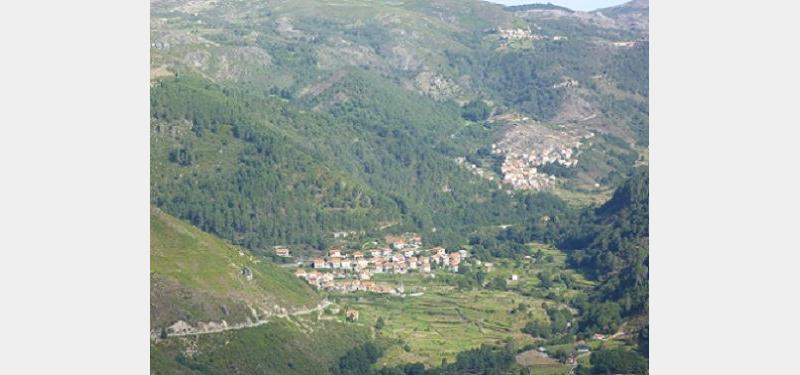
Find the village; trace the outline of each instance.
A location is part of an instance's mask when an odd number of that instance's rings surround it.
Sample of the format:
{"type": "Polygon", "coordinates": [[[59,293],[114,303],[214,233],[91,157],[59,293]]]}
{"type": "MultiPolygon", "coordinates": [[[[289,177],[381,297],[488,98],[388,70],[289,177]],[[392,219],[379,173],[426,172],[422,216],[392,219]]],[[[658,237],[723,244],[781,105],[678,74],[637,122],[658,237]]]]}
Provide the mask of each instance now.
{"type": "MultiPolygon", "coordinates": [[[[504,156],[504,160],[501,166],[502,182],[516,190],[529,190],[538,191],[552,189],[557,184],[557,177],[543,172],[540,168],[548,164],[554,164],[566,168],[574,168],[578,162],[578,154],[585,141],[593,137],[593,133],[577,129],[553,128],[536,122],[526,117],[508,115],[495,118],[510,126],[503,138],[491,146],[491,154],[504,156]]],[[[569,79],[559,84],[565,87],[578,84],[574,80],[569,79]]]]}
{"type": "MultiPolygon", "coordinates": [[[[416,272],[433,276],[433,271],[439,269],[457,273],[462,260],[469,257],[469,253],[465,250],[452,251],[448,253],[444,247],[438,246],[427,249],[423,249],[421,236],[415,233],[406,233],[398,236],[392,235],[385,236],[385,246],[367,250],[347,250],[341,245],[331,247],[325,257],[316,257],[305,262],[299,262],[302,266],[297,268],[294,273],[296,277],[306,280],[309,284],[319,289],[336,292],[345,292],[366,291],[376,293],[403,295],[405,291],[402,285],[390,285],[376,282],[372,280],[375,274],[403,274],[416,272]]],[[[278,256],[289,256],[288,249],[282,247],[274,249],[278,256]]]]}
{"type": "MultiPolygon", "coordinates": [[[[494,30],[494,32],[499,38],[501,47],[508,47],[512,42],[519,41],[539,41],[543,40],[562,41],[568,40],[567,36],[560,35],[548,36],[533,33],[530,27],[524,28],[507,28],[499,27],[494,30]]],[[[541,32],[541,27],[534,24],[535,29],[541,32]]]]}

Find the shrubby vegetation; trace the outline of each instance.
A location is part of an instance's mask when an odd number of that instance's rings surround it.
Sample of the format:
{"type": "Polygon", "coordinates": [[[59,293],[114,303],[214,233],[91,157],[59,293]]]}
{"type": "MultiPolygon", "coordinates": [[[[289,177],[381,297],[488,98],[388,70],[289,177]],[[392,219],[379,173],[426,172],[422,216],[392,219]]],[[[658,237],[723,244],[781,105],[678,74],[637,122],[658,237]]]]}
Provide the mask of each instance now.
{"type": "Polygon", "coordinates": [[[557,177],[566,178],[571,178],[576,176],[577,172],[575,168],[570,168],[554,162],[544,164],[537,168],[541,172],[549,175],[553,175],[557,177]]]}
{"type": "Polygon", "coordinates": [[[647,360],[634,352],[628,351],[621,349],[602,349],[592,353],[590,360],[592,367],[588,368],[580,366],[575,371],[575,375],[604,374],[647,374],[649,373],[647,360]]]}
{"type": "Polygon", "coordinates": [[[380,351],[374,343],[367,343],[359,347],[353,349],[340,359],[338,365],[332,369],[332,374],[365,375],[456,375],[463,374],[486,375],[499,375],[516,373],[518,369],[514,359],[516,351],[513,345],[509,344],[499,347],[484,345],[478,348],[462,352],[457,355],[455,362],[449,363],[443,360],[440,367],[425,369],[424,365],[420,363],[409,364],[375,370],[370,368],[378,359],[380,351]]]}
{"type": "Polygon", "coordinates": [[[494,51],[485,51],[477,50],[470,53],[446,51],[451,67],[464,74],[470,76],[477,89],[489,96],[499,98],[506,104],[531,115],[540,120],[546,120],[552,118],[557,112],[563,98],[563,91],[553,90],[552,86],[557,83],[560,78],[554,70],[552,57],[547,55],[548,50],[544,50],[535,54],[517,51],[498,54],[494,51]]]}
{"type": "Polygon", "coordinates": [[[464,106],[462,110],[462,117],[470,121],[478,122],[479,121],[483,121],[487,119],[491,113],[491,108],[487,105],[481,100],[473,100],[464,106]]]}
{"type": "Polygon", "coordinates": [[[561,335],[573,333],[576,328],[572,314],[568,310],[555,307],[547,307],[546,311],[550,322],[544,322],[535,320],[530,322],[523,328],[523,332],[533,336],[548,339],[561,335]]]}
{"type": "Polygon", "coordinates": [[[351,350],[344,356],[340,358],[337,365],[330,370],[333,375],[353,375],[370,374],[370,368],[377,360],[381,356],[382,352],[373,342],[368,342],[351,350]]]}

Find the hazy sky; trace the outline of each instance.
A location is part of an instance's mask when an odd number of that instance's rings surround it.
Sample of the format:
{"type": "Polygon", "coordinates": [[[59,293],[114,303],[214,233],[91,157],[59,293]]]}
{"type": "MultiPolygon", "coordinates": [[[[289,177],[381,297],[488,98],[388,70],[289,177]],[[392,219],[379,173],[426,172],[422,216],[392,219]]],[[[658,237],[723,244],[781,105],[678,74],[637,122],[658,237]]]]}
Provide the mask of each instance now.
{"type": "Polygon", "coordinates": [[[486,0],[492,2],[507,5],[517,5],[535,3],[547,3],[549,2],[553,4],[563,6],[575,10],[580,10],[587,11],[622,4],[629,0],[486,0]]]}

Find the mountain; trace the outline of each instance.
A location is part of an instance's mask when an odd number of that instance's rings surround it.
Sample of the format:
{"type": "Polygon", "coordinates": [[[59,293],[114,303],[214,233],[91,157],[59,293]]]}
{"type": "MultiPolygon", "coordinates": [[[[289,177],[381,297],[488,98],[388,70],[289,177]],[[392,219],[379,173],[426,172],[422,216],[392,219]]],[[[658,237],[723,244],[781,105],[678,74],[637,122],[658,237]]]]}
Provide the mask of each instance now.
{"type": "Polygon", "coordinates": [[[150,296],[151,304],[151,329],[154,335],[160,335],[163,328],[168,334],[181,333],[186,330],[197,331],[221,329],[260,321],[274,315],[312,308],[321,302],[321,298],[305,283],[296,278],[286,269],[265,261],[210,234],[203,232],[189,224],[173,217],[157,208],[151,208],[151,276],[150,296]]]}
{"type": "Polygon", "coordinates": [[[360,1],[356,0],[328,1],[229,2],[165,0],[151,2],[151,185],[153,205],[202,229],[259,253],[275,245],[293,245],[319,249],[331,243],[334,231],[364,233],[419,231],[436,243],[459,245],[467,235],[483,227],[519,223],[563,206],[559,198],[576,205],[602,201],[639,165],[646,162],[648,132],[647,31],[621,26],[613,17],[624,12],[570,12],[542,7],[515,11],[488,2],[444,0],[425,2],[360,1]],[[483,105],[482,116],[469,114],[483,105]]]}
{"type": "Polygon", "coordinates": [[[595,10],[594,13],[600,13],[613,19],[621,26],[644,33],[647,32],[649,25],[649,0],[633,0],[617,6],[595,10]]]}
{"type": "Polygon", "coordinates": [[[511,11],[518,11],[541,10],[555,10],[570,13],[574,11],[566,7],[560,6],[550,3],[532,3],[530,4],[517,5],[509,6],[505,8],[511,11]]]}

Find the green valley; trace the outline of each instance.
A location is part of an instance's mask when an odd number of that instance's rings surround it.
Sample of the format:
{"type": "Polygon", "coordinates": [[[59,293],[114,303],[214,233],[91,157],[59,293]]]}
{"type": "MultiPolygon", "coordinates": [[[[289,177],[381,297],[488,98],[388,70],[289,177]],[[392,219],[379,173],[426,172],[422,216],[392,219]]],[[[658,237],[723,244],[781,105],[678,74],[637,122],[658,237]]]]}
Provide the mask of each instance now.
{"type": "Polygon", "coordinates": [[[351,374],[369,375],[647,373],[649,274],[648,184],[649,106],[647,4],[639,1],[586,13],[543,4],[508,7],[476,0],[392,1],[339,0],[259,1],[152,0],[151,7],[150,154],[151,254],[150,357],[152,374],[351,374]]]}

